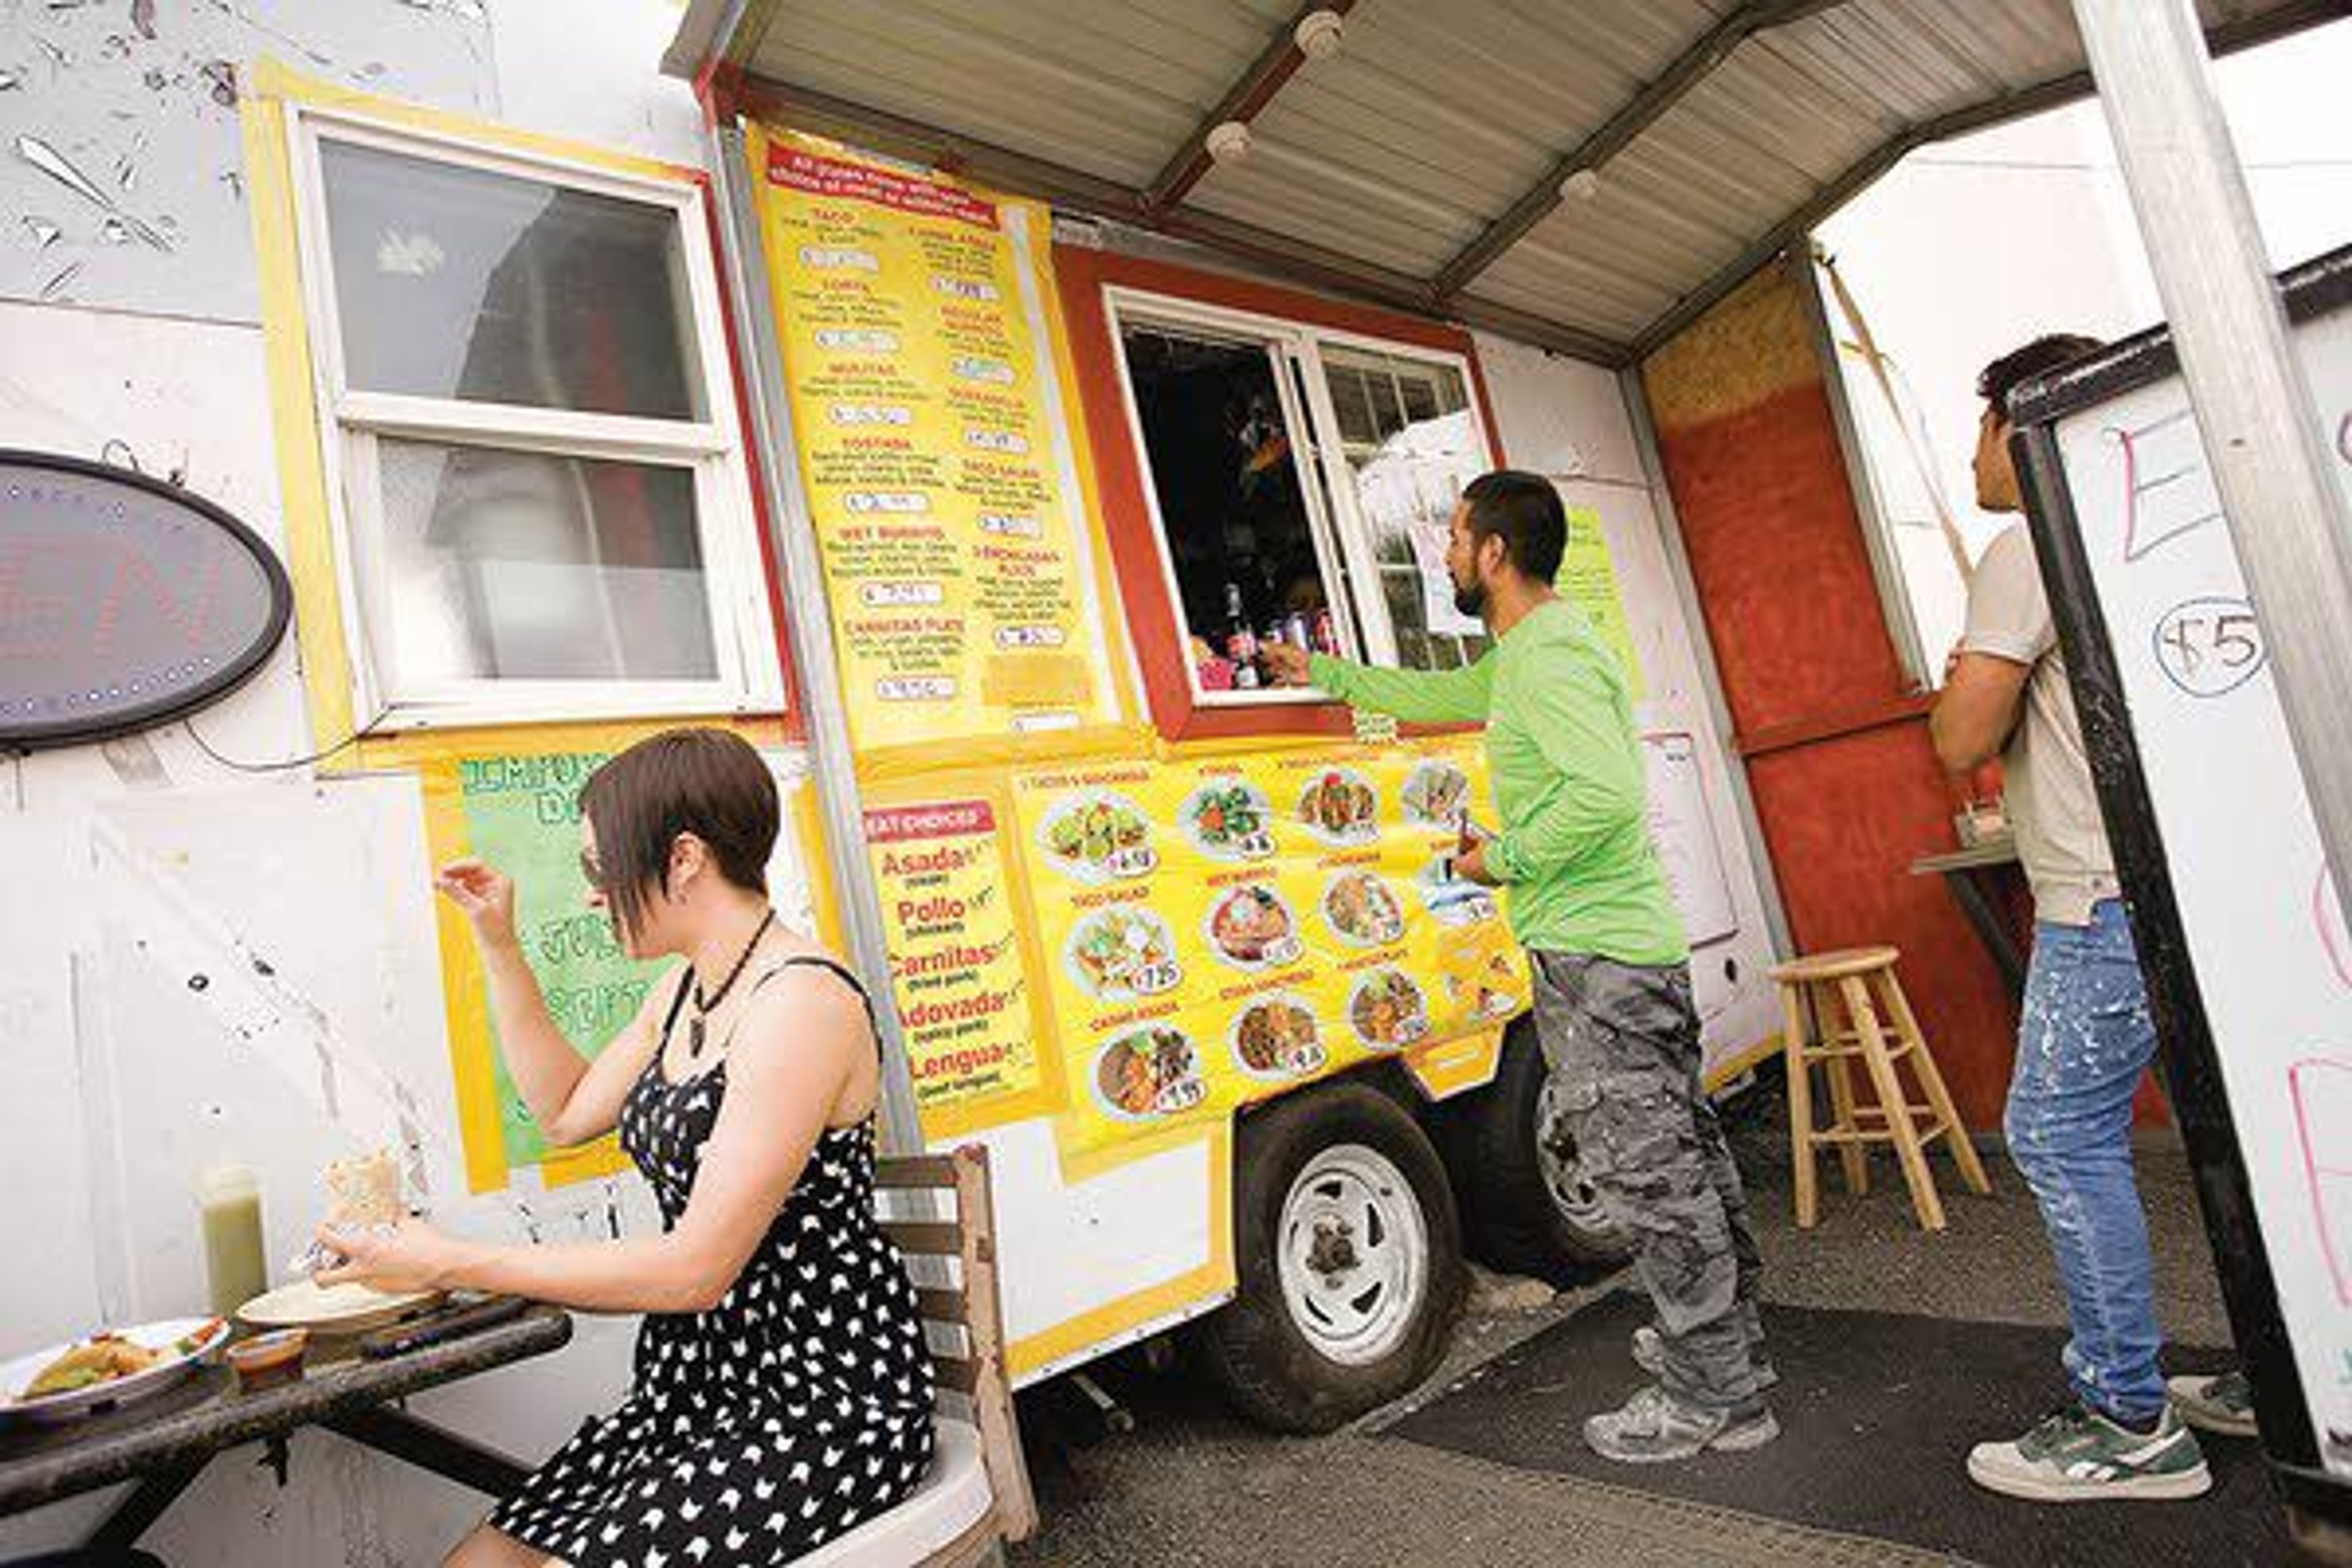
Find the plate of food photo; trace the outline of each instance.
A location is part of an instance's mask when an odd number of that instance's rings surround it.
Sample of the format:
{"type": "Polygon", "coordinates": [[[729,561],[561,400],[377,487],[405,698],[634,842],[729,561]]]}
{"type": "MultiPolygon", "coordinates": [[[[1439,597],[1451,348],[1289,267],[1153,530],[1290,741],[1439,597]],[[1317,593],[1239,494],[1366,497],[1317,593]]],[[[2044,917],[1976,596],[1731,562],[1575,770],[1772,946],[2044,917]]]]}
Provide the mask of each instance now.
{"type": "Polygon", "coordinates": [[[1097,1057],[1094,1077],[1097,1093],[1113,1113],[1128,1121],[1144,1121],[1180,1113],[1198,1106],[1208,1095],[1198,1055],[1192,1039],[1178,1029],[1164,1025],[1139,1028],[1109,1044],[1097,1057]]]}
{"type": "Polygon", "coordinates": [[[1265,858],[1275,853],[1271,806],[1265,795],[1255,785],[1238,779],[1222,779],[1202,785],[1185,797],[1179,817],[1186,836],[1202,854],[1213,859],[1234,862],[1265,858]]]}
{"type": "Polygon", "coordinates": [[[1380,876],[1364,870],[1339,874],[1330,881],[1320,902],[1325,920],[1340,941],[1359,948],[1376,948],[1398,942],[1405,934],[1404,915],[1395,895],[1380,876]]]}
{"type": "Polygon", "coordinates": [[[1355,1033],[1366,1045],[1380,1050],[1395,1050],[1416,1044],[1427,1037],[1430,1030],[1425,996],[1417,984],[1399,970],[1385,968],[1368,972],[1356,984],[1349,1001],[1349,1022],[1355,1033]]]}
{"type": "Polygon", "coordinates": [[[1100,1001],[1113,1003],[1131,1002],[1172,989],[1182,977],[1173,934],[1164,919],[1147,908],[1116,904],[1089,914],[1078,922],[1068,940],[1066,954],[1066,968],[1087,994],[1100,1001]]]}
{"type": "Polygon", "coordinates": [[[1288,905],[1272,887],[1254,882],[1229,890],[1215,901],[1207,919],[1208,933],[1212,945],[1223,960],[1247,972],[1293,963],[1303,952],[1296,919],[1288,905]]]}
{"type": "Polygon", "coordinates": [[[1279,994],[1253,1002],[1237,1016],[1229,1037],[1232,1052],[1238,1064],[1253,1078],[1269,1081],[1286,1081],[1319,1071],[1328,1059],[1316,1015],[1301,997],[1279,994]]]}
{"type": "Polygon", "coordinates": [[[1470,781],[1464,769],[1450,762],[1433,758],[1416,764],[1409,773],[1400,795],[1406,819],[1419,825],[1453,826],[1459,813],[1470,803],[1470,781]]]}
{"type": "Polygon", "coordinates": [[[1359,846],[1372,841],[1379,836],[1379,798],[1376,789],[1365,776],[1352,769],[1334,768],[1317,774],[1303,790],[1298,805],[1298,819],[1317,839],[1332,846],[1359,846]]]}
{"type": "Polygon", "coordinates": [[[1147,874],[1158,862],[1150,846],[1150,823],[1132,802],[1112,791],[1086,791],[1062,803],[1046,816],[1039,829],[1040,846],[1059,868],[1083,881],[1095,883],[1147,874]]]}

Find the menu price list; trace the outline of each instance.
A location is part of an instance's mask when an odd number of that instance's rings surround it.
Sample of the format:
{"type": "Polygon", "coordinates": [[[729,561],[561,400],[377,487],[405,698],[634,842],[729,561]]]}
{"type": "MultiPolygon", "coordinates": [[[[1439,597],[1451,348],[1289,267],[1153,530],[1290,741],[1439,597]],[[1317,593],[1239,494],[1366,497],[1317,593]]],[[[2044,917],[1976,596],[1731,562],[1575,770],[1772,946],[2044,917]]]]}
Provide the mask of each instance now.
{"type": "Polygon", "coordinates": [[[946,178],[858,158],[808,137],[766,139],[763,190],[797,437],[827,574],[854,737],[862,750],[1016,732],[1045,723],[1104,723],[1117,717],[1086,579],[1079,510],[1066,489],[1045,388],[1053,352],[1023,301],[1051,284],[1027,237],[1042,230],[1042,209],[979,194],[946,178]]]}
{"type": "Polygon", "coordinates": [[[953,1108],[1035,1090],[1042,1076],[1030,997],[993,804],[983,797],[876,807],[865,816],[868,852],[882,902],[894,997],[899,1014],[918,1106],[929,1131],[953,1108]]]}

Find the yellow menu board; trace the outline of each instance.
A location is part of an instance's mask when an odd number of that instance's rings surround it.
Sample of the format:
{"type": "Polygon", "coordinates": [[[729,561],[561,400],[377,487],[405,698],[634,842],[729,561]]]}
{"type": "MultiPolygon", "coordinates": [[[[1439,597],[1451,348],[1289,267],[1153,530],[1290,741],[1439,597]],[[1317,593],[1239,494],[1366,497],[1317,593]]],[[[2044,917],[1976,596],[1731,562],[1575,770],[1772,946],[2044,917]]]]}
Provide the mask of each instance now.
{"type": "Polygon", "coordinates": [[[800,462],[822,552],[853,740],[859,751],[1114,723],[1118,700],[1097,605],[1076,457],[1057,373],[1047,209],[795,133],[756,131],[751,142],[800,462]]]}
{"type": "Polygon", "coordinates": [[[894,994],[904,1028],[910,1074],[925,1133],[936,1141],[969,1128],[984,1107],[1002,1121],[1014,1111],[1008,1102],[1034,1100],[1044,1081],[1015,910],[1000,843],[997,810],[986,797],[877,806],[865,813],[866,835],[887,931],[894,994]]]}
{"type": "Polygon", "coordinates": [[[1459,814],[1484,800],[1483,759],[1475,744],[1412,753],[1371,749],[1108,763],[1015,774],[1013,786],[1072,1122],[1065,1143],[1078,1150],[1115,1142],[1146,1127],[1225,1114],[1234,1106],[1366,1059],[1490,1029],[1526,1005],[1529,977],[1490,891],[1440,877],[1437,860],[1454,847],[1459,814]]]}

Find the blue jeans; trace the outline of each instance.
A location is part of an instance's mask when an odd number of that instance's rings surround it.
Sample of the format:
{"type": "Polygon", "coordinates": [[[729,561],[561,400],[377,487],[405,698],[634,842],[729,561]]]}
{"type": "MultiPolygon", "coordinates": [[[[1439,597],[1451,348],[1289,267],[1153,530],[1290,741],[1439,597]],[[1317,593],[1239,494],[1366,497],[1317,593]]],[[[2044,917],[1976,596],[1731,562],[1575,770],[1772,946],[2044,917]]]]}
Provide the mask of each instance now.
{"type": "Polygon", "coordinates": [[[2005,1124],[2011,1157],[2035,1194],[2067,1297],[2072,1336],[2062,1359],[2075,1394],[2086,1405],[2137,1427],[2159,1415],[2168,1397],[2158,1361],[2162,1340],[2154,1308],[2152,1260],[2129,1141],[2134,1093],[2154,1054],[2155,1032],[2126,913],[2119,900],[2099,902],[2087,927],[2038,921],[2005,1124]]]}

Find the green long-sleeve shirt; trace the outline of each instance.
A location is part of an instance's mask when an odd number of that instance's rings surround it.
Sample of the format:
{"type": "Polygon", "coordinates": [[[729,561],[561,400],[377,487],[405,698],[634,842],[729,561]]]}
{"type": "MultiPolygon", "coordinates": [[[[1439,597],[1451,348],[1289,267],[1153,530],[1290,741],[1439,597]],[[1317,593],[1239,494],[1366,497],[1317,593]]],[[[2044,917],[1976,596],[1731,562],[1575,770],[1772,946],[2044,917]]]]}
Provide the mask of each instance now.
{"type": "Polygon", "coordinates": [[[1685,933],[1647,828],[1645,773],[1625,677],[1580,607],[1555,598],[1528,614],[1475,663],[1460,670],[1429,673],[1382,669],[1320,655],[1311,661],[1313,684],[1356,707],[1423,723],[1484,721],[1500,832],[1487,848],[1486,866],[1503,884],[1513,932],[1527,948],[1601,956],[1628,963],[1664,965],[1688,957],[1685,933]]]}

